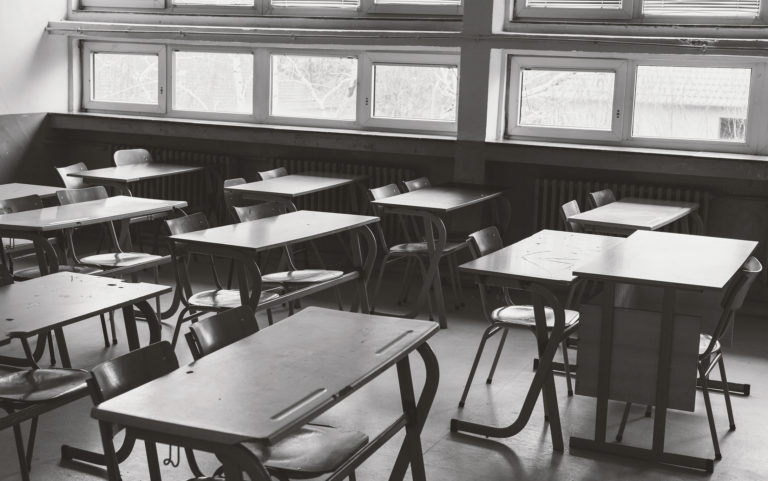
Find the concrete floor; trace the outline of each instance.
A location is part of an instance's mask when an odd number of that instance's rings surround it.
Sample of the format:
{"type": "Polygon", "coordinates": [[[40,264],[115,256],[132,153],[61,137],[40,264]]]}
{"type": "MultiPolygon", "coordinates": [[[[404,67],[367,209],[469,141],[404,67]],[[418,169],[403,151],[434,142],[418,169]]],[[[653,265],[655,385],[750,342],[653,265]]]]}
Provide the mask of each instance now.
{"type": "MultiPolygon", "coordinates": [[[[621,479],[626,480],[696,479],[727,480],[768,480],[768,431],[764,417],[768,412],[768,396],[763,375],[768,369],[768,329],[763,318],[739,316],[733,347],[727,351],[726,359],[730,380],[752,383],[752,396],[733,398],[737,430],[729,433],[723,396],[712,396],[723,456],[712,475],[585,452],[568,452],[567,437],[577,434],[589,437],[593,425],[594,399],[566,396],[564,377],[555,378],[567,452],[554,453],[540,403],[526,428],[514,438],[499,440],[449,433],[449,421],[453,416],[505,426],[514,420],[532,378],[531,363],[535,353],[534,339],[527,330],[511,331],[493,385],[484,384],[495,340],[484,357],[464,409],[456,407],[484,325],[474,289],[467,289],[467,305],[462,311],[449,311],[449,327],[429,341],[439,358],[441,374],[439,389],[422,437],[428,479],[436,481],[567,480],[621,479]]],[[[64,443],[94,450],[101,449],[96,423],[88,417],[92,402],[86,398],[41,417],[32,473],[33,480],[95,480],[107,477],[102,468],[60,463],[59,446],[64,443]]],[[[323,422],[357,429],[373,435],[390,423],[401,407],[393,368],[320,418],[323,422]]],[[[695,413],[671,412],[668,421],[668,450],[684,454],[711,456],[713,451],[700,392],[695,413]]],[[[85,368],[125,352],[127,344],[119,321],[119,345],[104,349],[97,317],[65,329],[74,366],[85,368]]],[[[387,479],[402,438],[398,436],[376,453],[357,472],[359,481],[387,479]]],[[[20,479],[11,429],[0,432],[0,481],[20,479]]],[[[624,439],[625,444],[649,446],[652,421],[643,417],[643,407],[634,408],[624,439]]],[[[139,444],[132,455],[120,468],[125,480],[148,480],[143,449],[139,444]]],[[[179,468],[163,467],[164,480],[185,480],[191,476],[183,460],[179,468]]],[[[609,433],[615,433],[622,405],[612,402],[609,433]]],[[[422,383],[422,366],[418,360],[412,363],[417,390],[422,383]]],[[[186,345],[181,343],[175,349],[182,363],[191,360],[186,345]]],[[[310,299],[305,303],[333,307],[331,297],[310,299]]],[[[203,455],[202,465],[211,469],[216,463],[203,455]]],[[[169,339],[173,328],[165,324],[162,337],[169,339]]],[[[158,447],[161,460],[167,456],[167,446],[158,447]]],[[[169,282],[171,272],[165,271],[163,278],[169,282]]],[[[395,279],[385,291],[394,291],[395,279]]],[[[277,319],[287,316],[285,312],[277,312],[277,319]]],[[[383,301],[379,303],[384,308],[392,303],[383,301]]],[[[143,340],[147,332],[140,327],[143,340]]]]}

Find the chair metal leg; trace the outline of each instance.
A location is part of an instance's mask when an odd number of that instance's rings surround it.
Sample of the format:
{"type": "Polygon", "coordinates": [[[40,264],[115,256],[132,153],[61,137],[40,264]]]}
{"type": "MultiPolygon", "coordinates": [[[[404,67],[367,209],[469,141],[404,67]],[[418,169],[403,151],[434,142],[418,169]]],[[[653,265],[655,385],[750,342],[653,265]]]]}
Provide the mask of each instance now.
{"type": "Polygon", "coordinates": [[[375,287],[373,292],[373,296],[371,296],[371,311],[374,312],[375,310],[375,305],[378,298],[379,293],[382,281],[384,271],[389,258],[386,254],[380,264],[375,287]]]}
{"type": "Polygon", "coordinates": [[[628,402],[625,405],[620,425],[616,437],[616,441],[622,441],[623,435],[626,425],[630,411],[632,403],[628,402]]]}
{"type": "Polygon", "coordinates": [[[162,481],[162,477],[160,471],[159,461],[157,453],[156,445],[154,442],[146,441],[145,439],[145,452],[146,450],[148,468],[150,472],[150,481],[162,481]]]}
{"type": "Polygon", "coordinates": [[[185,454],[187,461],[189,467],[195,477],[199,478],[204,477],[204,475],[198,465],[193,450],[185,447],[185,454]]]}
{"type": "MultiPolygon", "coordinates": [[[[160,295],[155,298],[156,308],[156,312],[159,319],[162,315],[162,312],[160,302],[160,295]]],[[[155,284],[159,284],[159,266],[155,266],[153,270],[154,272],[154,282],[155,284]]]]}
{"type": "Polygon", "coordinates": [[[356,475],[354,471],[349,475],[349,481],[356,481],[356,475]]]}
{"type": "Polygon", "coordinates": [[[414,260],[409,258],[406,267],[400,293],[397,301],[397,305],[405,305],[408,301],[408,294],[411,287],[412,271],[414,260]]]}
{"type": "Polygon", "coordinates": [[[109,335],[108,334],[106,324],[106,320],[103,313],[101,314],[100,315],[100,319],[103,335],[104,340],[105,348],[108,348],[110,345],[109,335]]]}
{"type": "Polygon", "coordinates": [[[646,405],[646,407],[644,415],[645,417],[650,418],[652,415],[652,407],[649,403],[649,405],[646,405]]]}
{"type": "MultiPolygon", "coordinates": [[[[272,309],[267,309],[267,313],[268,323],[269,326],[273,325],[274,320],[273,319],[272,309]]],[[[291,313],[292,315],[292,312],[291,313]]]]}
{"type": "Polygon", "coordinates": [[[15,441],[17,450],[17,454],[20,468],[20,472],[22,481],[28,481],[30,480],[26,454],[25,455],[24,449],[24,445],[20,425],[14,423],[13,428],[15,441]]]}
{"type": "Polygon", "coordinates": [[[48,342],[50,361],[51,365],[56,365],[56,359],[55,355],[53,339],[52,334],[51,332],[48,332],[46,339],[47,344],[48,342]]]}
{"type": "Polygon", "coordinates": [[[486,380],[486,384],[491,384],[500,358],[500,356],[504,346],[508,332],[508,329],[504,329],[502,336],[497,349],[491,369],[488,376],[486,380]]]}
{"type": "Polygon", "coordinates": [[[727,410],[729,421],[729,429],[733,432],[736,428],[733,413],[730,395],[726,373],[724,365],[724,361],[722,355],[718,361],[721,379],[723,385],[723,389],[727,410]]]}
{"type": "Polygon", "coordinates": [[[36,438],[36,434],[38,425],[39,418],[40,417],[36,416],[31,419],[31,423],[28,438],[28,444],[26,450],[26,461],[28,470],[31,471],[32,460],[34,447],[36,438]]]}
{"type": "Polygon", "coordinates": [[[183,318],[187,312],[191,312],[191,309],[185,307],[178,316],[176,326],[175,326],[171,344],[175,350],[176,343],[178,339],[181,327],[181,325],[187,320],[183,318]]]}
{"type": "Polygon", "coordinates": [[[573,396],[573,392],[571,375],[568,355],[567,336],[561,344],[563,360],[565,374],[568,394],[569,398],[573,396]]]}
{"type": "Polygon", "coordinates": [[[490,325],[484,332],[479,345],[467,380],[459,403],[459,407],[464,407],[465,401],[475,374],[486,343],[489,338],[498,331],[499,327],[492,325],[490,325]]]}
{"type": "Polygon", "coordinates": [[[706,375],[700,369],[700,376],[708,420],[715,453],[715,459],[719,460],[722,458],[719,446],[719,442],[717,435],[711,403],[708,387],[708,380],[706,375]]]}

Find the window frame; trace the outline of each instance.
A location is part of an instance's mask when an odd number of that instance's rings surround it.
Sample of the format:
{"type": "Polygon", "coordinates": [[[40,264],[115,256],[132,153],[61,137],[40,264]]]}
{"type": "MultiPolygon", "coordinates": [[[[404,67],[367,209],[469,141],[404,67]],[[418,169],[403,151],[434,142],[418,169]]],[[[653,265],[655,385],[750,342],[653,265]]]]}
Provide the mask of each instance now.
{"type": "Polygon", "coordinates": [[[253,120],[257,110],[256,89],[257,57],[254,50],[247,48],[229,47],[225,48],[217,47],[182,45],[168,45],[167,66],[169,95],[167,95],[167,106],[166,113],[175,118],[183,118],[207,120],[216,120],[238,122],[248,122],[253,120]],[[249,114],[192,111],[175,109],[173,105],[176,90],[175,75],[175,52],[227,53],[242,54],[251,54],[253,67],[251,113],[249,114]]]}
{"type": "Polygon", "coordinates": [[[664,55],[624,54],[618,58],[616,54],[595,54],[589,57],[554,55],[541,52],[537,55],[533,52],[506,51],[509,65],[502,95],[506,96],[503,137],[510,140],[522,140],[584,144],[596,143],[615,146],[661,149],[759,154],[768,148],[768,138],[763,133],[768,130],[768,112],[755,107],[768,101],[768,83],[764,80],[768,74],[768,60],[753,57],[743,58],[716,56],[705,57],[692,55],[664,55]],[[718,140],[633,137],[635,90],[637,66],[666,66],[712,68],[751,68],[750,85],[744,142],[718,140]],[[626,69],[624,86],[614,92],[614,106],[620,98],[621,110],[621,127],[617,138],[599,138],[581,135],[584,131],[576,129],[538,128],[512,129],[512,111],[518,116],[514,97],[519,95],[519,84],[512,84],[513,76],[512,65],[515,58],[526,59],[525,65],[542,66],[548,68],[555,66],[567,67],[573,65],[585,66],[586,62],[607,60],[625,64],[626,69]],[[517,93],[512,95],[514,86],[517,93]]]}
{"type": "Polygon", "coordinates": [[[360,92],[365,92],[364,98],[361,102],[360,119],[364,125],[389,130],[403,130],[403,125],[408,130],[427,132],[456,132],[458,123],[458,102],[460,62],[460,56],[456,54],[445,53],[415,54],[404,55],[400,53],[386,52],[369,52],[364,55],[363,62],[363,69],[365,73],[361,78],[360,92]],[[456,108],[457,113],[456,118],[452,121],[427,120],[423,119],[391,119],[374,117],[373,112],[375,104],[375,85],[374,68],[377,63],[392,65],[410,65],[430,67],[432,66],[441,67],[445,66],[456,67],[457,71],[456,108]]]}
{"type": "Polygon", "coordinates": [[[166,113],[167,91],[166,80],[167,76],[166,71],[167,66],[166,49],[164,45],[122,43],[93,42],[85,42],[82,47],[82,101],[83,109],[87,111],[100,111],[160,114],[166,113]],[[157,105],[151,104],[100,101],[92,99],[93,87],[93,56],[99,53],[135,54],[140,55],[153,54],[158,56],[158,100],[157,105]]]}
{"type": "Polygon", "coordinates": [[[623,137],[625,109],[624,99],[627,74],[627,63],[620,60],[604,58],[544,57],[520,56],[511,56],[508,65],[506,99],[507,97],[506,135],[510,137],[540,137],[573,140],[582,139],[596,141],[619,141],[623,137]],[[529,126],[519,124],[520,109],[522,92],[521,71],[528,69],[545,69],[569,71],[600,72],[614,72],[614,83],[610,130],[596,130],[579,128],[559,127],[529,126]],[[514,121],[511,115],[514,111],[514,121]]]}
{"type": "Polygon", "coordinates": [[[558,21],[569,20],[575,23],[603,20],[618,24],[627,23],[639,25],[694,25],[727,26],[768,25],[768,0],[761,0],[759,11],[754,17],[748,16],[715,17],[711,16],[698,16],[644,15],[642,11],[644,0],[622,0],[622,8],[615,10],[560,8],[535,8],[525,6],[526,0],[506,0],[505,30],[513,30],[516,23],[531,21],[558,21]]]}

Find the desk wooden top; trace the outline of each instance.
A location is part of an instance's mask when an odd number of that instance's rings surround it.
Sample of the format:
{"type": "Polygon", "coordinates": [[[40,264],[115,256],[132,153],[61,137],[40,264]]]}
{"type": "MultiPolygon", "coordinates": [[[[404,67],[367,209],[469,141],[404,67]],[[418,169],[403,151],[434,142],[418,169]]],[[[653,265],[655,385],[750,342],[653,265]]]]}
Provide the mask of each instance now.
{"type": "Polygon", "coordinates": [[[98,224],[98,223],[172,211],[175,208],[182,208],[187,206],[186,201],[161,200],[127,196],[117,196],[109,198],[61,206],[48,207],[36,210],[0,215],[0,229],[7,231],[36,231],[40,232],[53,231],[85,225],[98,224]]]}
{"type": "Polygon", "coordinates": [[[145,385],[103,403],[92,410],[93,417],[123,425],[227,444],[253,440],[273,443],[337,403],[409,354],[439,330],[438,323],[354,313],[310,307],[291,317],[145,385]]]}
{"type": "Polygon", "coordinates": [[[0,316],[0,340],[12,337],[27,337],[91,317],[97,314],[134,304],[171,291],[171,287],[145,283],[128,283],[112,278],[72,273],[60,272],[30,280],[0,287],[0,305],[2,309],[0,316]]]}
{"type": "Polygon", "coordinates": [[[691,288],[692,289],[722,289],[730,280],[756,248],[758,242],[703,236],[660,232],[636,231],[624,241],[594,260],[578,266],[575,270],[576,275],[590,278],[659,286],[691,288]]]}
{"type": "Polygon", "coordinates": [[[90,183],[96,183],[100,182],[118,184],[126,184],[156,178],[183,174],[203,170],[203,167],[197,166],[182,165],[159,163],[146,163],[144,164],[137,164],[88,170],[84,171],[69,173],[69,176],[82,178],[90,183]]]}
{"type": "Polygon", "coordinates": [[[699,204],[690,202],[632,198],[625,198],[570,217],[569,221],[582,225],[633,231],[638,230],[656,230],[688,215],[699,208],[699,204]]]}
{"type": "Polygon", "coordinates": [[[9,199],[33,195],[37,195],[42,198],[48,198],[55,197],[57,191],[61,190],[61,187],[56,187],[40,185],[20,183],[10,183],[8,184],[0,184],[0,199],[9,199]]]}
{"type": "Polygon", "coordinates": [[[345,186],[361,181],[364,177],[339,174],[302,173],[289,175],[225,188],[229,191],[244,195],[262,195],[293,199],[294,198],[322,191],[345,186]]]}
{"type": "Polygon", "coordinates": [[[503,191],[467,184],[450,184],[441,186],[430,187],[374,201],[371,203],[386,208],[393,208],[418,211],[426,211],[436,213],[446,213],[501,196],[503,191]]]}
{"type": "Polygon", "coordinates": [[[172,240],[190,244],[198,244],[238,248],[256,251],[266,250],[358,228],[379,221],[377,217],[303,210],[252,221],[211,228],[185,234],[170,236],[172,240]]]}
{"type": "Polygon", "coordinates": [[[458,268],[463,272],[482,276],[565,285],[572,283],[577,278],[573,273],[574,267],[598,257],[608,250],[624,241],[622,238],[598,235],[546,230],[542,230],[534,235],[502,249],[464,264],[458,268]]]}

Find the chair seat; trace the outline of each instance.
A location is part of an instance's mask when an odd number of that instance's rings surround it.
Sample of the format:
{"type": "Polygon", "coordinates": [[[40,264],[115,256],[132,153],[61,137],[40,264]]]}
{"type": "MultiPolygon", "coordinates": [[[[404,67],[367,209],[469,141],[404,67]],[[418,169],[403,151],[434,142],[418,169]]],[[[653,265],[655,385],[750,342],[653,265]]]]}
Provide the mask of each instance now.
{"type": "MultiPolygon", "coordinates": [[[[218,290],[209,290],[200,292],[193,295],[189,298],[188,302],[191,306],[220,308],[225,309],[238,307],[242,305],[240,294],[240,290],[223,289],[218,290]]],[[[262,291],[260,297],[259,304],[276,299],[280,295],[272,291],[262,291]]]]}
{"type": "MultiPolygon", "coordinates": [[[[299,431],[288,436],[276,444],[270,447],[269,456],[264,462],[267,469],[287,472],[302,473],[302,477],[314,477],[321,474],[333,472],[356,452],[368,443],[368,436],[361,432],[351,431],[325,426],[308,424],[302,427],[299,431]]],[[[258,449],[258,445],[245,444],[251,450],[258,449]]],[[[257,457],[261,451],[255,451],[257,457]]]]}
{"type": "MultiPolygon", "coordinates": [[[[103,271],[97,267],[85,266],[81,266],[59,265],[59,272],[71,272],[83,274],[93,274],[101,272],[103,271]]],[[[40,271],[39,267],[33,267],[29,268],[23,269],[14,272],[13,274],[14,278],[22,280],[34,279],[40,277],[40,271]]]]}
{"type": "MultiPolygon", "coordinates": [[[[491,315],[492,321],[529,327],[535,327],[535,319],[533,306],[529,305],[515,305],[511,306],[501,307],[494,310],[491,315]]],[[[579,319],[579,311],[565,310],[565,326],[567,327],[576,323],[579,319]]],[[[554,313],[553,309],[546,307],[545,309],[547,328],[551,330],[554,326],[554,313]]]]}
{"type": "Polygon", "coordinates": [[[34,244],[31,240],[18,238],[7,238],[3,237],[1,241],[7,253],[10,253],[22,251],[31,250],[34,248],[34,244]]]}
{"type": "MultiPolygon", "coordinates": [[[[712,339],[712,336],[707,334],[700,334],[699,347],[698,354],[700,355],[704,354],[710,343],[712,339]]],[[[717,340],[711,353],[716,353],[721,350],[721,346],[719,341],[717,340]]]]}
{"type": "Polygon", "coordinates": [[[103,268],[107,268],[126,267],[159,262],[163,260],[163,256],[154,255],[146,253],[134,252],[124,252],[122,253],[106,253],[87,256],[80,259],[80,263],[96,266],[103,268]]]}
{"type": "Polygon", "coordinates": [[[0,399],[16,402],[32,403],[49,401],[74,392],[87,389],[86,381],[90,376],[89,372],[77,369],[33,369],[13,373],[0,377],[0,399]]]}
{"type": "Polygon", "coordinates": [[[265,282],[287,284],[293,283],[298,284],[325,282],[336,279],[343,276],[344,272],[336,270],[302,269],[304,270],[299,270],[280,272],[267,274],[262,276],[262,281],[265,282]]]}
{"type": "MultiPolygon", "coordinates": [[[[394,245],[390,249],[390,253],[403,254],[425,254],[429,253],[426,241],[416,243],[407,243],[394,245]]],[[[465,246],[467,243],[447,242],[445,247],[442,252],[445,254],[459,249],[465,246]]]]}

